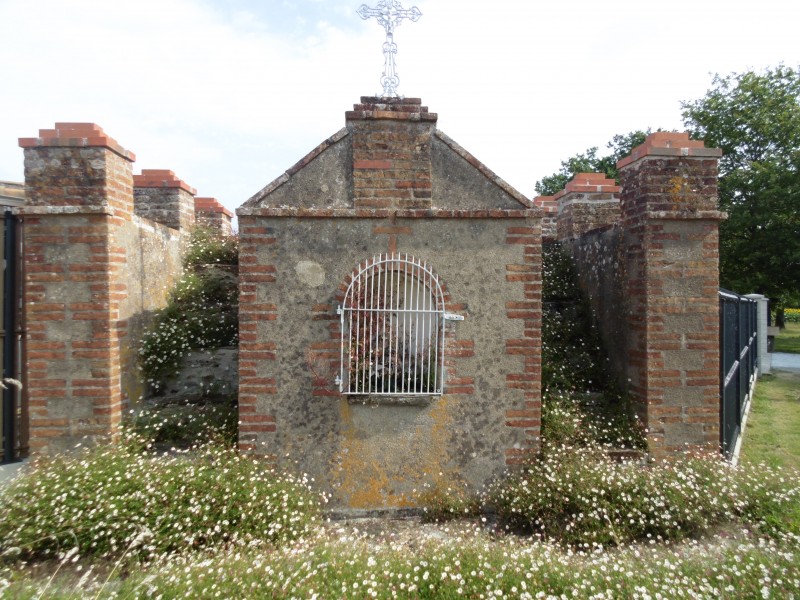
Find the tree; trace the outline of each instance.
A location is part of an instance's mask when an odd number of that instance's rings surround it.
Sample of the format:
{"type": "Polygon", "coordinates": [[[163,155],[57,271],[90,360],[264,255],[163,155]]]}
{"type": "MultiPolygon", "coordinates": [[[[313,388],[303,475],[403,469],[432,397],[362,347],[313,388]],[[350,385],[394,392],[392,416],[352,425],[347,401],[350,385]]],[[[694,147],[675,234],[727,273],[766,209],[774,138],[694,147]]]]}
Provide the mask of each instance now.
{"type": "Polygon", "coordinates": [[[703,139],[707,147],[718,147],[724,151],[720,162],[719,207],[730,215],[720,226],[720,276],[722,286],[741,293],[756,292],[768,296],[779,307],[800,295],[800,72],[781,65],[762,73],[748,72],[713,78],[712,87],[702,99],[682,103],[684,123],[695,138],[703,139]]]}
{"type": "Polygon", "coordinates": [[[552,175],[544,177],[535,184],[535,189],[538,195],[553,195],[564,188],[576,173],[587,172],[601,172],[611,179],[618,180],[617,162],[629,154],[633,148],[644,142],[647,135],[652,132],[649,128],[645,131],[638,130],[625,134],[617,134],[607,143],[606,147],[612,150],[611,154],[601,157],[597,155],[598,147],[593,147],[562,162],[560,170],[552,175]]]}

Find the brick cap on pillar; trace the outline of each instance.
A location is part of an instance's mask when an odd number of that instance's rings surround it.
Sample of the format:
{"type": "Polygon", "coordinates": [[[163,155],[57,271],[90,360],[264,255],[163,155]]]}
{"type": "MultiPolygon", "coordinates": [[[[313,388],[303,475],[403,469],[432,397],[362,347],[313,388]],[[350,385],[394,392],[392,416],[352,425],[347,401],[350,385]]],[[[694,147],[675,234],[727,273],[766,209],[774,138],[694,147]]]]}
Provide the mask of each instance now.
{"type": "Polygon", "coordinates": [[[566,185],[564,189],[552,196],[552,200],[557,201],[562,197],[569,193],[610,193],[615,194],[620,192],[620,188],[613,179],[609,179],[604,173],[577,173],[566,185]]]}
{"type": "Polygon", "coordinates": [[[221,204],[217,199],[209,197],[195,197],[195,213],[220,213],[225,215],[230,218],[233,218],[233,213],[221,204]]]}
{"type": "Polygon", "coordinates": [[[133,175],[133,180],[134,188],[177,188],[186,191],[192,195],[196,195],[197,191],[186,183],[177,177],[174,172],[170,170],[154,169],[143,169],[141,174],[133,175]]]}
{"type": "Polygon", "coordinates": [[[546,213],[557,213],[557,201],[555,200],[555,196],[538,196],[533,199],[534,205],[542,209],[546,213]]]}
{"type": "Polygon", "coordinates": [[[106,134],[99,125],[92,123],[56,123],[54,129],[39,129],[39,137],[33,138],[19,138],[18,142],[20,147],[25,148],[48,147],[104,147],[114,152],[120,156],[132,162],[136,160],[135,154],[125,149],[115,140],[106,134]]]}
{"type": "Polygon", "coordinates": [[[347,121],[356,120],[398,120],[435,122],[439,119],[437,113],[428,113],[428,106],[421,106],[421,98],[405,98],[362,96],[360,104],[354,104],[354,111],[346,111],[345,116],[347,121]]]}
{"type": "Polygon", "coordinates": [[[658,132],[648,135],[644,143],[634,148],[630,155],[617,162],[617,168],[621,169],[643,158],[651,156],[658,157],[684,157],[707,158],[718,158],[722,156],[722,150],[717,148],[706,148],[702,140],[690,140],[688,132],[658,132]]]}

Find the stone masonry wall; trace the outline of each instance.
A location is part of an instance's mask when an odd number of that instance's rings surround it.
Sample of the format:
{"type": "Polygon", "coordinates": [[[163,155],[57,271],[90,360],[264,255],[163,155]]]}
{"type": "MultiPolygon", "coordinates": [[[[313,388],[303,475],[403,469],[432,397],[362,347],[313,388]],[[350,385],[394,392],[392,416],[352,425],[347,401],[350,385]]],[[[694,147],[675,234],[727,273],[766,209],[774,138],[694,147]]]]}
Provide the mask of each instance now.
{"type": "Polygon", "coordinates": [[[232,221],[233,213],[222,205],[216,198],[199,197],[194,198],[194,208],[196,220],[198,224],[216,231],[226,236],[233,235],[232,221]]]}
{"type": "Polygon", "coordinates": [[[24,364],[26,401],[28,405],[30,450],[36,452],[51,453],[73,447],[77,443],[109,435],[121,420],[123,407],[128,400],[122,379],[132,368],[130,321],[139,311],[155,308],[163,299],[163,293],[149,291],[163,289],[181,266],[174,261],[176,236],[134,218],[132,163],[135,157],[94,124],[57,123],[54,129],[40,131],[38,137],[19,139],[25,153],[26,205],[20,211],[24,223],[23,292],[26,334],[24,364]],[[154,265],[154,249],[171,258],[154,265]],[[151,287],[136,286],[142,276],[152,276],[151,287]]]}
{"type": "Polygon", "coordinates": [[[240,228],[240,447],[312,476],[319,487],[331,494],[333,507],[355,509],[414,507],[426,486],[464,484],[474,491],[539,448],[541,404],[541,214],[532,204],[435,127],[437,117],[416,99],[363,98],[346,116],[346,126],[238,209],[240,228]],[[394,401],[383,397],[346,396],[336,384],[342,355],[340,318],[336,311],[357,268],[377,256],[410,256],[425,261],[442,280],[446,312],[464,315],[464,321],[446,321],[443,396],[413,396],[394,401]]]}
{"type": "Polygon", "coordinates": [[[575,237],[565,236],[565,243],[575,257],[582,283],[588,292],[602,332],[622,380],[627,384],[641,418],[648,431],[650,450],[659,455],[699,449],[715,451],[719,449],[718,221],[725,216],[717,210],[717,161],[721,151],[705,148],[701,142],[688,139],[688,134],[656,133],[619,163],[621,186],[621,214],[619,222],[575,237]]]}
{"type": "Polygon", "coordinates": [[[434,218],[390,218],[379,213],[337,220],[320,217],[247,216],[240,214],[240,442],[243,449],[271,455],[313,476],[320,487],[333,493],[333,505],[354,508],[402,507],[416,504],[416,494],[428,484],[466,483],[475,490],[526,455],[526,450],[538,447],[540,420],[540,367],[539,348],[541,265],[538,223],[519,219],[493,218],[456,219],[446,213],[434,218]],[[427,259],[446,286],[446,310],[464,315],[465,321],[449,324],[445,346],[445,394],[419,405],[361,402],[342,395],[335,384],[340,358],[340,325],[336,311],[351,273],[361,261],[389,250],[427,259]],[[464,260],[465,255],[480,256],[481,260],[464,260]]]}
{"type": "Polygon", "coordinates": [[[603,174],[589,173],[577,173],[564,189],[552,198],[557,204],[557,221],[556,226],[557,238],[562,241],[575,239],[587,232],[616,222],[620,216],[619,188],[613,180],[606,178],[603,174]]]}
{"type": "Polygon", "coordinates": [[[558,204],[553,196],[538,196],[533,199],[534,205],[541,209],[543,213],[542,222],[542,237],[543,241],[553,241],[557,239],[557,224],[558,204]]]}
{"type": "Polygon", "coordinates": [[[353,199],[355,208],[427,208],[431,206],[431,146],[437,115],[429,112],[427,107],[421,105],[421,100],[412,98],[385,98],[363,97],[353,110],[346,113],[347,126],[352,138],[353,199]]]}
{"type": "Polygon", "coordinates": [[[718,225],[724,215],[717,210],[717,162],[721,152],[717,149],[706,149],[701,141],[688,140],[688,134],[659,133],[649,135],[645,142],[619,163],[622,192],[622,222],[626,232],[628,256],[637,266],[628,276],[627,294],[637,314],[631,316],[630,327],[636,342],[636,350],[631,355],[632,390],[640,405],[646,404],[649,443],[656,453],[670,453],[694,449],[719,450],[719,284],[718,225]]]}
{"type": "Polygon", "coordinates": [[[142,173],[133,177],[134,185],[134,210],[136,215],[174,229],[187,231],[194,226],[195,218],[195,200],[196,190],[177,177],[173,171],[158,169],[144,169],[142,173]]]}

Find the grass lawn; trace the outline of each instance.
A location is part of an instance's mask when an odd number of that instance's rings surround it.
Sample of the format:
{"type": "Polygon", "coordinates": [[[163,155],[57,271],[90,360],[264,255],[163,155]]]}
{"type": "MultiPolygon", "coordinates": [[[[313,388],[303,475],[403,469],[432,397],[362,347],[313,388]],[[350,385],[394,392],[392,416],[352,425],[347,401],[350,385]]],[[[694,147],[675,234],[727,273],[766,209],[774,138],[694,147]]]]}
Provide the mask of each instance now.
{"type": "MultiPolygon", "coordinates": [[[[779,466],[800,471],[800,373],[776,371],[772,374],[762,376],[758,382],[750,416],[748,421],[742,448],[742,462],[755,464],[764,462],[772,466],[779,466]]],[[[800,340],[800,327],[794,323],[799,335],[796,339],[800,340]]]]}
{"type": "Polygon", "coordinates": [[[796,353],[800,353],[800,323],[786,323],[786,328],[776,337],[774,350],[775,352],[796,353]]]}

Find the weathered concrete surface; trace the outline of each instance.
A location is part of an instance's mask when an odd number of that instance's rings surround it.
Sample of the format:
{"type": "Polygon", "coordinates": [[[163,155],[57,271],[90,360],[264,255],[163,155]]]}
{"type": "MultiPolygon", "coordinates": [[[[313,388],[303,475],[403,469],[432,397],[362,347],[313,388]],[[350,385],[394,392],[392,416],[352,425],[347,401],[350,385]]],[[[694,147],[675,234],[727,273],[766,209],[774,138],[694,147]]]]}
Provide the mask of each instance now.
{"type": "Polygon", "coordinates": [[[426,485],[464,483],[474,491],[538,448],[540,428],[541,214],[530,202],[435,127],[437,117],[416,99],[364,98],[347,114],[346,128],[326,141],[237,210],[240,224],[240,447],[309,474],[331,497],[333,507],[371,509],[413,507],[426,485]],[[445,310],[464,315],[464,322],[446,322],[444,348],[444,395],[388,401],[381,397],[351,398],[340,393],[335,381],[340,369],[342,327],[336,310],[357,267],[381,254],[423,259],[440,278],[444,288],[445,310]]]}
{"type": "Polygon", "coordinates": [[[121,375],[123,399],[127,408],[134,408],[146,394],[146,385],[141,375],[138,362],[140,343],[144,332],[152,322],[155,311],[166,306],[170,292],[178,282],[182,273],[181,249],[187,232],[181,232],[161,224],[134,216],[119,232],[118,246],[125,249],[126,269],[122,275],[127,289],[127,295],[121,307],[121,317],[126,320],[125,339],[120,345],[121,375]]]}
{"type": "Polygon", "coordinates": [[[318,485],[332,493],[334,504],[353,507],[412,506],[425,484],[463,482],[476,489],[505,470],[507,448],[527,448],[531,442],[525,430],[508,426],[508,411],[524,410],[526,399],[523,389],[508,389],[508,376],[524,371],[525,355],[507,353],[508,340],[526,339],[524,320],[507,318],[507,303],[526,301],[522,284],[507,279],[506,265],[523,263],[522,245],[506,244],[507,227],[521,224],[518,219],[449,219],[427,220],[395,219],[393,223],[372,219],[261,219],[257,222],[276,234],[278,243],[253,246],[257,264],[274,266],[276,283],[257,287],[255,304],[276,304],[276,317],[257,322],[257,339],[275,343],[275,359],[257,362],[254,375],[264,381],[275,381],[275,394],[256,393],[255,412],[275,416],[276,432],[255,438],[270,453],[287,460],[315,478],[318,485]],[[446,382],[470,381],[467,394],[448,394],[447,382],[444,395],[421,406],[360,404],[338,394],[334,381],[339,369],[313,361],[315,353],[334,353],[338,359],[339,339],[331,333],[331,322],[338,324],[336,312],[338,289],[362,259],[387,252],[388,234],[375,234],[388,226],[407,232],[397,240],[397,252],[431,258],[431,264],[446,286],[452,305],[457,305],[465,321],[447,325],[452,337],[446,341],[445,356],[459,354],[459,341],[468,341],[471,349],[447,368],[446,382]]]}

